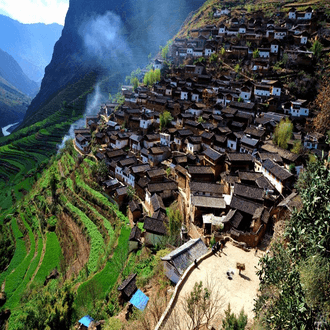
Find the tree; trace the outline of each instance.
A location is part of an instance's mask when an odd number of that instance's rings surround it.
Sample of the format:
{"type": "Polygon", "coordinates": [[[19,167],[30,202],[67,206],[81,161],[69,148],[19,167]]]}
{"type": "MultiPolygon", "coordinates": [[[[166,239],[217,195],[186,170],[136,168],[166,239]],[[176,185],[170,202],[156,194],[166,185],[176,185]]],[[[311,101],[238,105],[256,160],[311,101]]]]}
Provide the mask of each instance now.
{"type": "Polygon", "coordinates": [[[172,114],[168,111],[164,111],[161,115],[160,113],[160,129],[161,131],[168,126],[171,121],[174,118],[170,115],[172,114]]]}
{"type": "Polygon", "coordinates": [[[314,55],[316,59],[319,59],[321,55],[323,49],[323,45],[317,40],[316,39],[312,46],[310,50],[313,52],[313,56],[314,55]]]}
{"type": "Polygon", "coordinates": [[[292,147],[291,152],[295,153],[296,154],[300,154],[302,153],[304,149],[302,144],[300,140],[296,140],[295,142],[294,140],[293,149],[292,147]]]}
{"type": "Polygon", "coordinates": [[[318,110],[318,112],[316,116],[313,121],[313,125],[316,131],[323,134],[326,133],[330,126],[330,84],[327,82],[320,90],[315,101],[315,104],[318,110]]]}
{"type": "Polygon", "coordinates": [[[259,58],[260,54],[258,49],[257,49],[253,51],[253,58],[259,58]]]}
{"type": "Polygon", "coordinates": [[[225,317],[222,321],[222,330],[244,330],[246,325],[247,325],[247,315],[245,314],[243,308],[237,318],[234,313],[231,313],[230,303],[229,305],[228,303],[228,307],[225,313],[225,317]]]}
{"type": "Polygon", "coordinates": [[[295,209],[286,224],[284,234],[273,243],[269,253],[260,259],[258,275],[260,280],[259,294],[255,306],[255,311],[259,323],[267,329],[315,329],[317,324],[319,329],[328,329],[330,325],[330,306],[329,302],[330,286],[330,262],[329,258],[330,246],[330,211],[329,202],[330,186],[330,161],[316,160],[315,162],[309,163],[307,169],[300,173],[296,186],[302,203],[301,209],[295,209]]]}
{"type": "Polygon", "coordinates": [[[169,239],[169,243],[172,244],[176,245],[178,242],[179,237],[182,224],[183,220],[182,215],[180,210],[176,208],[170,207],[167,212],[167,213],[169,220],[167,228],[167,232],[169,239]]]}
{"type": "Polygon", "coordinates": [[[213,282],[207,281],[204,283],[201,281],[195,283],[193,290],[185,295],[183,299],[179,304],[176,309],[173,310],[166,324],[165,330],[189,330],[208,329],[212,323],[218,321],[221,305],[222,307],[221,296],[217,288],[218,284],[213,282]],[[177,310],[178,308],[182,309],[183,313],[178,314],[177,310]]]}
{"type": "Polygon", "coordinates": [[[161,49],[161,54],[163,59],[166,60],[167,58],[167,57],[169,50],[169,45],[167,45],[161,49]]]}
{"type": "Polygon", "coordinates": [[[224,47],[222,47],[220,51],[221,57],[225,57],[224,56],[226,53],[226,51],[224,47]]]}
{"type": "Polygon", "coordinates": [[[98,176],[104,180],[107,176],[109,171],[105,161],[104,160],[97,162],[92,165],[92,172],[93,176],[97,175],[98,176]]]}
{"type": "Polygon", "coordinates": [[[158,82],[161,80],[161,74],[160,69],[156,69],[155,72],[155,81],[158,82]]]}
{"type": "Polygon", "coordinates": [[[129,200],[131,200],[136,196],[136,192],[134,188],[132,186],[128,185],[127,188],[127,193],[129,200]]]}
{"type": "Polygon", "coordinates": [[[284,149],[288,148],[288,142],[291,138],[292,137],[293,125],[289,118],[284,119],[286,120],[281,120],[279,124],[276,127],[274,131],[273,138],[273,142],[280,147],[284,149]]]}
{"type": "Polygon", "coordinates": [[[218,58],[218,54],[214,53],[212,55],[211,53],[210,60],[209,58],[210,63],[217,62],[218,58]]]}
{"type": "Polygon", "coordinates": [[[197,120],[198,123],[205,123],[205,121],[202,116],[199,116],[197,120]]]}
{"type": "Polygon", "coordinates": [[[289,58],[287,53],[284,53],[282,57],[282,62],[285,66],[287,63],[289,58]]]}
{"type": "Polygon", "coordinates": [[[132,85],[135,91],[139,85],[139,81],[137,77],[133,77],[132,79],[131,77],[130,84],[132,85]]]}

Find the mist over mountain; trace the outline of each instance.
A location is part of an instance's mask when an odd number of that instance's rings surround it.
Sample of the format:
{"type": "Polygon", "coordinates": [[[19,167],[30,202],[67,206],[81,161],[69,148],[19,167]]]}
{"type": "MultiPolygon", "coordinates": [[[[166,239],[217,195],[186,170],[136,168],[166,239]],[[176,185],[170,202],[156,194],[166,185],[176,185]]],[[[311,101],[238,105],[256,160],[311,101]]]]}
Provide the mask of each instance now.
{"type": "Polygon", "coordinates": [[[90,72],[96,72],[99,76],[110,76],[111,85],[109,89],[118,87],[118,84],[123,82],[125,76],[138,67],[146,64],[149,53],[155,54],[158,50],[160,45],[164,45],[178,30],[188,14],[203,4],[204,0],[115,0],[109,1],[101,0],[70,0],[69,7],[61,37],[55,45],[52,60],[46,68],[39,93],[29,107],[25,120],[25,125],[30,124],[42,118],[44,113],[43,108],[66,86],[82,79],[90,72]]]}
{"type": "Polygon", "coordinates": [[[24,72],[30,79],[40,83],[43,77],[45,68],[49,63],[51,59],[55,42],[59,39],[63,26],[54,23],[47,25],[42,23],[30,24],[24,24],[3,15],[0,15],[0,31],[2,31],[0,41],[0,47],[14,58],[21,67],[24,72]]]}

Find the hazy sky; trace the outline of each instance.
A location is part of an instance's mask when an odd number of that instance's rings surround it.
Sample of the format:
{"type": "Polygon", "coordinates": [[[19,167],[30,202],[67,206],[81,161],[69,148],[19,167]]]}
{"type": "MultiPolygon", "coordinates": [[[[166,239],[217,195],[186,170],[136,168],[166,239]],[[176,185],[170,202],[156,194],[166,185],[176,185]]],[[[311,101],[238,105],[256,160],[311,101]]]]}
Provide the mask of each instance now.
{"type": "Polygon", "coordinates": [[[69,4],[69,0],[0,0],[0,13],[8,16],[23,23],[43,23],[47,24],[56,23],[63,25],[68,8],[69,4]]]}

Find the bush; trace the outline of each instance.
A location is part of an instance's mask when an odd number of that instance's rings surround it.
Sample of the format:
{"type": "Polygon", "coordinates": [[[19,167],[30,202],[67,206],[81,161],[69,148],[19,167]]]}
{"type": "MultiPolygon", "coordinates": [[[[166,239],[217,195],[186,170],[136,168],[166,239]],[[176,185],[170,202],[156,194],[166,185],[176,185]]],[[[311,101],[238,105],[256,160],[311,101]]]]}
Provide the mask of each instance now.
{"type": "Polygon", "coordinates": [[[222,326],[222,330],[244,330],[246,325],[247,325],[247,315],[245,314],[243,308],[237,318],[234,313],[231,313],[230,303],[229,305],[228,303],[228,307],[225,313],[225,317],[223,320],[222,326]]]}

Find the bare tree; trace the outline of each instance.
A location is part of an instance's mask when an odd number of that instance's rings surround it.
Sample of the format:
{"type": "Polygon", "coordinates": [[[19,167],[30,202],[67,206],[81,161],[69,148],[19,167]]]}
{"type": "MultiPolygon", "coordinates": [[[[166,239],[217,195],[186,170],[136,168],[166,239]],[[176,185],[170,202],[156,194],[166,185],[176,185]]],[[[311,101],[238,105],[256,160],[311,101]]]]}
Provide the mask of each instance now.
{"type": "Polygon", "coordinates": [[[195,283],[193,290],[185,295],[182,300],[177,303],[166,323],[165,330],[196,330],[209,328],[213,323],[217,322],[220,315],[220,310],[222,306],[222,299],[217,284],[208,280],[204,284],[202,281],[195,283]]]}

